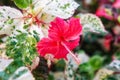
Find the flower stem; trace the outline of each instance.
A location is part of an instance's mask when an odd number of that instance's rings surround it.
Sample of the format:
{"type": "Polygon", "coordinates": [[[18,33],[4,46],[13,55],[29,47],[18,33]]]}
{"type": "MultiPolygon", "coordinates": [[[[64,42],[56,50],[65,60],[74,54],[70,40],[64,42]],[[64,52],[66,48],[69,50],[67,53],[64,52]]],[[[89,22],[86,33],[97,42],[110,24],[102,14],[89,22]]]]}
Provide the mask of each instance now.
{"type": "Polygon", "coordinates": [[[61,42],[61,43],[70,54],[74,59],[78,65],[79,63],[80,65],[80,61],[70,50],[64,43],[65,42],[61,42]]]}

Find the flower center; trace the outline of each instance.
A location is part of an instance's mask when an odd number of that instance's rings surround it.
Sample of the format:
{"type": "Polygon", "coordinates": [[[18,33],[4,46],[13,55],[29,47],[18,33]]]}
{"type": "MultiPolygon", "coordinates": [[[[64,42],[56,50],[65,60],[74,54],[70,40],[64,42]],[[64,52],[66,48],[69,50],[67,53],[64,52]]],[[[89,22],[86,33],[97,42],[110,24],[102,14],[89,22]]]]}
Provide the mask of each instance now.
{"type": "Polygon", "coordinates": [[[37,18],[39,17],[36,17],[39,15],[35,15],[26,11],[23,11],[23,13],[26,12],[27,13],[26,16],[23,17],[23,19],[32,19],[31,23],[35,23],[39,25],[41,24],[45,24],[46,23],[41,20],[37,18]]]}
{"type": "Polygon", "coordinates": [[[63,36],[60,36],[60,40],[62,41],[66,41],[65,40],[63,36]]]}

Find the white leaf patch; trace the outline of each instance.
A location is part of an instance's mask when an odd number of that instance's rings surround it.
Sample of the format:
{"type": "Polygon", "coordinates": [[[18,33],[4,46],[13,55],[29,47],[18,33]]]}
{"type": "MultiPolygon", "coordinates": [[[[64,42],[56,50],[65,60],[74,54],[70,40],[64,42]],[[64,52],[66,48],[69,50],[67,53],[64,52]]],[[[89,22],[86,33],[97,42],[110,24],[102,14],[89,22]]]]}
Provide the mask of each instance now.
{"type": "Polygon", "coordinates": [[[39,14],[43,13],[48,14],[54,16],[55,16],[66,19],[70,17],[74,14],[75,9],[79,6],[74,0],[34,0],[33,2],[35,14],[39,14]]]}
{"type": "Polygon", "coordinates": [[[2,59],[1,57],[0,62],[0,72],[5,70],[8,65],[13,62],[13,59],[2,59]]]}
{"type": "Polygon", "coordinates": [[[65,1],[61,0],[54,0],[46,6],[43,10],[44,12],[52,14],[52,15],[60,17],[65,19],[71,17],[73,14],[75,10],[78,6],[79,5],[75,2],[73,1],[75,0],[63,0],[65,1]]]}
{"type": "Polygon", "coordinates": [[[30,31],[28,32],[32,32],[30,33],[34,34],[34,30],[36,32],[40,39],[44,37],[44,35],[41,29],[41,26],[33,25],[30,27],[30,31]]]}
{"type": "Polygon", "coordinates": [[[118,71],[120,71],[120,60],[114,60],[108,65],[113,68],[114,68],[118,71]]]}
{"type": "MultiPolygon", "coordinates": [[[[82,51],[76,54],[78,59],[80,60],[80,64],[82,64],[86,62],[88,62],[89,58],[89,56],[84,53],[86,52],[82,51]]],[[[79,66],[70,54],[67,55],[68,61],[69,64],[67,65],[72,65],[73,70],[76,70],[79,66]]]]}
{"type": "Polygon", "coordinates": [[[19,68],[15,71],[15,73],[8,79],[11,80],[35,80],[32,74],[28,68],[26,67],[21,67],[19,68]],[[22,74],[21,75],[21,73],[22,73],[22,74]],[[18,75],[19,75],[19,76],[18,77],[18,75]]]}
{"type": "Polygon", "coordinates": [[[93,14],[79,14],[78,17],[80,17],[81,23],[83,27],[83,34],[85,34],[89,32],[100,33],[106,34],[107,32],[104,27],[104,26],[99,18],[93,14]]]}
{"type": "Polygon", "coordinates": [[[22,13],[18,10],[17,9],[5,6],[0,6],[0,36],[2,34],[11,35],[12,33],[17,34],[18,32],[18,30],[22,30],[23,28],[23,22],[22,17],[23,17],[22,13]]]}

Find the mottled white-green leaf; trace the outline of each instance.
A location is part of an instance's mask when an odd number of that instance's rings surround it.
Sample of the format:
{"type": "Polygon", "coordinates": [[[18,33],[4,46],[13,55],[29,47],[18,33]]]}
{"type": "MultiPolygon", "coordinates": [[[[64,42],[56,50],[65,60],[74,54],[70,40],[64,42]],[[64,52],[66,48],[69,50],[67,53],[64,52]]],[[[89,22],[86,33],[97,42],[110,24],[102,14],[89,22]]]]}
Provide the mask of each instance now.
{"type": "Polygon", "coordinates": [[[74,75],[74,71],[72,66],[74,66],[68,63],[66,63],[65,74],[67,80],[74,80],[75,76],[74,75]]]}
{"type": "Polygon", "coordinates": [[[9,79],[10,80],[35,80],[35,79],[32,74],[28,68],[23,66],[23,67],[18,68],[14,73],[9,79]]]}
{"type": "Polygon", "coordinates": [[[33,36],[36,32],[36,34],[40,39],[44,37],[45,37],[42,31],[41,26],[35,25],[31,25],[29,31],[29,33],[30,31],[33,36]]]}
{"type": "Polygon", "coordinates": [[[53,15],[56,16],[60,17],[65,19],[71,17],[73,14],[75,10],[79,5],[73,0],[63,0],[65,1],[61,0],[52,0],[51,3],[50,3],[42,10],[45,12],[53,15]]]}
{"type": "Polygon", "coordinates": [[[111,70],[105,69],[107,68],[103,68],[99,70],[95,76],[96,77],[92,80],[103,80],[108,76],[113,74],[113,71],[111,70]]]}
{"type": "Polygon", "coordinates": [[[104,26],[101,21],[96,15],[92,14],[80,14],[76,17],[79,17],[82,25],[83,27],[83,34],[85,34],[89,32],[99,33],[102,34],[106,34],[107,32],[104,27],[104,26]]]}
{"type": "Polygon", "coordinates": [[[5,70],[7,66],[11,63],[12,63],[13,59],[5,59],[1,58],[0,61],[0,72],[5,70]]]}
{"type": "Polygon", "coordinates": [[[20,60],[19,63],[21,60],[21,64],[25,65],[26,66],[30,66],[31,65],[33,60],[35,59],[38,54],[37,55],[36,44],[37,42],[35,37],[32,35],[26,33],[22,33],[13,37],[11,37],[7,40],[6,49],[6,55],[10,58],[12,58],[16,61],[20,60]]]}
{"type": "Polygon", "coordinates": [[[79,6],[74,0],[63,0],[65,1],[61,0],[34,0],[33,3],[34,6],[33,11],[38,14],[39,14],[39,16],[43,13],[48,14],[54,16],[55,16],[66,19],[67,18],[71,17],[74,13],[75,9],[79,6]]]}
{"type": "Polygon", "coordinates": [[[18,10],[17,9],[5,6],[0,6],[0,35],[3,34],[11,35],[12,33],[16,34],[19,32],[16,30],[22,30],[23,28],[23,22],[22,17],[23,17],[22,13],[18,10]]]}
{"type": "Polygon", "coordinates": [[[110,68],[115,71],[120,71],[120,60],[113,60],[109,65],[110,68]]]}
{"type": "MultiPolygon", "coordinates": [[[[89,56],[85,54],[87,53],[83,52],[85,51],[79,50],[77,54],[76,53],[76,57],[80,60],[80,64],[82,64],[86,62],[88,62],[89,58],[89,56]]],[[[79,66],[76,62],[74,58],[73,60],[73,58],[69,53],[67,56],[68,62],[69,64],[67,65],[72,65],[73,70],[76,70],[79,66]]]]}
{"type": "MultiPolygon", "coordinates": [[[[79,66],[80,65],[76,63],[75,59],[73,59],[73,58],[69,53],[67,56],[68,61],[66,62],[65,75],[67,80],[74,80],[75,78],[74,74],[75,75],[74,71],[75,72],[78,68],[79,66]]],[[[80,64],[82,64],[88,61],[89,59],[89,58],[85,53],[84,51],[79,51],[78,54],[75,54],[77,59],[80,60],[80,64]],[[85,59],[86,59],[86,60],[85,61],[85,59]]]]}

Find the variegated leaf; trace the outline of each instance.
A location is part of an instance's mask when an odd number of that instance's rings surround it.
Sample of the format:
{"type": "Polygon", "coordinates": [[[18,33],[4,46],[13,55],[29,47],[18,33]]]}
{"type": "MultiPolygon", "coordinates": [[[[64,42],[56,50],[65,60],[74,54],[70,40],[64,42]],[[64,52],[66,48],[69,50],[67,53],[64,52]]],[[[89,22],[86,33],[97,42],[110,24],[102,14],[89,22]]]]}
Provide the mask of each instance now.
{"type": "MultiPolygon", "coordinates": [[[[82,51],[80,51],[76,54],[78,59],[80,60],[80,64],[82,64],[86,62],[88,62],[89,58],[89,57],[85,52],[81,50],[82,51]]],[[[76,63],[75,59],[73,59],[73,57],[69,54],[67,55],[68,61],[68,66],[71,65],[72,65],[72,69],[75,70],[80,66],[76,63]]]]}
{"type": "Polygon", "coordinates": [[[34,7],[33,10],[36,15],[37,13],[39,18],[43,16],[48,16],[46,15],[52,16],[48,19],[50,20],[51,17],[51,19],[54,18],[55,16],[66,19],[70,17],[74,14],[75,9],[79,6],[74,0],[63,0],[65,1],[61,0],[34,0],[33,3],[34,7]]]}
{"type": "Polygon", "coordinates": [[[0,35],[4,34],[11,35],[12,33],[17,34],[21,29],[22,31],[23,23],[22,17],[23,17],[22,13],[18,10],[17,9],[5,6],[0,6],[0,35]]]}
{"type": "Polygon", "coordinates": [[[42,31],[41,26],[33,25],[31,25],[29,31],[30,32],[34,35],[35,33],[33,32],[37,32],[36,33],[40,39],[44,37],[44,35],[42,31]]]}
{"type": "Polygon", "coordinates": [[[8,65],[13,62],[13,59],[5,59],[1,58],[0,61],[0,72],[5,70],[8,65]]]}
{"type": "Polygon", "coordinates": [[[23,66],[23,67],[18,68],[15,72],[9,79],[10,80],[35,80],[35,79],[32,74],[28,68],[23,66]]]}
{"type": "Polygon", "coordinates": [[[101,21],[96,15],[92,14],[80,14],[76,17],[80,17],[81,23],[83,27],[83,34],[85,34],[89,32],[91,32],[103,34],[107,33],[107,32],[104,27],[104,26],[101,21]]]}
{"type": "Polygon", "coordinates": [[[113,60],[109,65],[110,68],[115,71],[120,71],[120,60],[113,60]]]}
{"type": "Polygon", "coordinates": [[[92,80],[103,80],[108,76],[113,74],[113,71],[111,70],[105,69],[107,68],[103,68],[99,70],[96,75],[94,79],[92,80]]]}
{"type": "Polygon", "coordinates": [[[51,1],[43,10],[44,12],[52,14],[52,15],[60,17],[65,19],[71,17],[73,14],[75,10],[79,5],[73,0],[63,0],[65,1],[61,0],[51,0],[51,1]]]}

